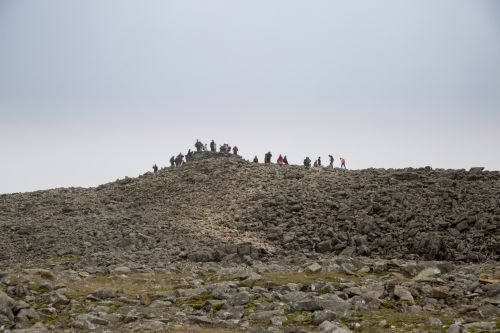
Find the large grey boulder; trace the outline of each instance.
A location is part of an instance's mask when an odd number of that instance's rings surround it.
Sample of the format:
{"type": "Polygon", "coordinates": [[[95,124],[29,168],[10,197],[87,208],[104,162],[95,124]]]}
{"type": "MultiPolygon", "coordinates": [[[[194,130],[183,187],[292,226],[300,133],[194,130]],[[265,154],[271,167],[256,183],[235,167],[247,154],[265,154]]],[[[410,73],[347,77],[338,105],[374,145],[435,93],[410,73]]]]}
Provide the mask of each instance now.
{"type": "Polygon", "coordinates": [[[328,321],[324,321],[318,328],[319,329],[318,333],[352,333],[352,331],[342,324],[328,321]]]}
{"type": "Polygon", "coordinates": [[[101,300],[115,298],[117,297],[117,293],[115,289],[111,288],[103,288],[94,292],[87,296],[87,299],[94,300],[101,300]]]}
{"type": "Polygon", "coordinates": [[[394,295],[398,300],[406,302],[412,305],[416,304],[415,303],[414,299],[411,293],[407,288],[400,285],[396,285],[394,289],[394,295]]]}
{"type": "Polygon", "coordinates": [[[11,324],[14,320],[14,315],[12,310],[14,307],[16,303],[13,299],[6,294],[4,292],[0,291],[0,324],[11,324]]]}
{"type": "Polygon", "coordinates": [[[252,298],[252,295],[246,291],[242,291],[233,295],[228,299],[228,303],[232,305],[244,305],[248,303],[249,303],[252,298]]]}

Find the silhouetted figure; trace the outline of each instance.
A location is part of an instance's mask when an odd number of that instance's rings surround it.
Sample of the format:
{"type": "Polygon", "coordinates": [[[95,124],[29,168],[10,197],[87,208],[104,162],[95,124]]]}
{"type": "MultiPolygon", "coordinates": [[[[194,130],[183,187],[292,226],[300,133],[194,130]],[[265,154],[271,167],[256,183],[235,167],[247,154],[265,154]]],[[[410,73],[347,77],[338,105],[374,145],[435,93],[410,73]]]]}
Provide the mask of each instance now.
{"type": "Polygon", "coordinates": [[[203,150],[206,151],[207,151],[207,144],[204,144],[203,150]]]}
{"type": "Polygon", "coordinates": [[[311,161],[309,157],[307,157],[303,160],[305,161],[303,162],[305,167],[308,168],[311,166],[311,161]]]}
{"type": "Polygon", "coordinates": [[[193,157],[193,152],[189,149],[187,154],[186,157],[186,162],[188,162],[192,161],[193,157]]]}
{"type": "Polygon", "coordinates": [[[328,155],[329,157],[329,165],[332,169],[333,168],[334,158],[332,155],[328,155]]]}
{"type": "Polygon", "coordinates": [[[213,139],[212,140],[210,143],[210,148],[211,152],[216,152],[216,145],[213,139]]]}
{"type": "Polygon", "coordinates": [[[203,147],[203,145],[197,138],[195,145],[195,147],[198,152],[201,151],[202,151],[203,147]]]}
{"type": "Polygon", "coordinates": [[[283,158],[281,154],[280,154],[277,160],[277,164],[279,165],[283,165],[283,158]]]}
{"type": "Polygon", "coordinates": [[[288,165],[289,164],[287,158],[286,154],[283,159],[283,163],[286,165],[288,165]]]}
{"type": "Polygon", "coordinates": [[[170,159],[171,168],[172,167],[176,166],[175,165],[175,156],[172,156],[170,159]]]}
{"type": "Polygon", "coordinates": [[[258,163],[259,162],[257,156],[255,156],[253,160],[253,163],[258,163]]]}
{"type": "Polygon", "coordinates": [[[341,168],[347,169],[346,168],[346,164],[345,164],[346,162],[344,158],[342,156],[340,159],[341,164],[341,168]]]}
{"type": "Polygon", "coordinates": [[[316,159],[313,164],[313,167],[316,168],[318,167],[318,162],[316,159]]]}
{"type": "Polygon", "coordinates": [[[321,168],[321,157],[318,157],[317,163],[319,168],[320,166],[321,168]]]}
{"type": "Polygon", "coordinates": [[[265,154],[265,158],[264,160],[265,164],[270,164],[271,162],[272,155],[271,152],[269,152],[265,154]]]}
{"type": "Polygon", "coordinates": [[[175,159],[175,166],[178,167],[182,166],[182,165],[184,162],[184,155],[181,154],[183,153],[179,153],[175,159]]]}
{"type": "Polygon", "coordinates": [[[233,154],[236,155],[238,154],[238,150],[239,150],[237,146],[234,146],[233,149],[233,154]]]}
{"type": "Polygon", "coordinates": [[[158,171],[158,167],[155,163],[152,168],[153,168],[154,173],[155,175],[158,171]]]}

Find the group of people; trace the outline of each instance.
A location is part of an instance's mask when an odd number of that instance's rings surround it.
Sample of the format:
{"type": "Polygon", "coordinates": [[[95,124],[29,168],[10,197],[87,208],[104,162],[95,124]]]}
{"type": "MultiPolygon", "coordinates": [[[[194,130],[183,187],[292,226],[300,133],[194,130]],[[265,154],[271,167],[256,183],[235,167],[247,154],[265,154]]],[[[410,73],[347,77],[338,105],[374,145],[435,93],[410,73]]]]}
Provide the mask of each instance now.
{"type": "MultiPolygon", "coordinates": [[[[170,159],[170,167],[179,167],[188,162],[192,161],[194,153],[190,148],[185,156],[181,152],[176,156],[172,156],[170,159]]],[[[229,154],[232,152],[234,155],[238,155],[239,150],[237,146],[232,147],[225,143],[219,146],[219,153],[229,154]]],[[[197,152],[208,151],[207,146],[197,139],[194,146],[197,152]]],[[[286,155],[282,155],[280,154],[275,162],[279,165],[288,165],[289,163],[286,155]]],[[[273,153],[269,152],[264,155],[264,164],[271,164],[272,154],[273,153]]],[[[322,166],[321,157],[318,157],[312,165],[315,168],[321,168],[322,166]]],[[[217,152],[217,146],[213,138],[210,143],[210,152],[217,152]]],[[[302,163],[307,168],[311,167],[311,159],[307,156],[302,163]]],[[[342,157],[340,157],[340,168],[346,169],[346,160],[342,157]]],[[[329,167],[334,168],[334,159],[333,155],[329,155],[329,167]]],[[[152,166],[155,174],[158,172],[158,168],[156,164],[152,166]]],[[[259,163],[258,157],[256,155],[253,160],[254,163],[259,163]]]]}
{"type": "MultiPolygon", "coordinates": [[[[286,155],[284,156],[283,156],[280,154],[277,160],[277,164],[280,165],[289,165],[288,160],[286,155]]],[[[269,164],[273,163],[271,161],[272,156],[271,152],[269,152],[265,154],[264,158],[264,162],[265,164],[269,164]]],[[[259,162],[257,156],[255,156],[253,160],[254,163],[258,163],[259,162]]]]}
{"type": "MultiPolygon", "coordinates": [[[[313,167],[316,168],[321,168],[322,166],[321,157],[317,157],[319,158],[313,163],[313,167]]],[[[340,157],[340,168],[346,169],[346,160],[342,157],[340,157]]],[[[329,167],[333,168],[334,166],[334,159],[333,155],[328,155],[329,157],[329,167]]],[[[306,157],[305,161],[304,159],[304,166],[309,167],[307,168],[311,167],[311,161],[309,157],[306,157]]]]}
{"type": "MultiPolygon", "coordinates": [[[[181,152],[176,156],[172,156],[170,159],[170,167],[178,167],[184,164],[193,160],[194,153],[190,148],[185,156],[181,152]]],[[[237,146],[232,147],[225,143],[219,147],[219,152],[228,154],[232,151],[234,155],[237,155],[239,150],[237,146]]],[[[197,139],[194,145],[197,152],[208,151],[207,144],[203,144],[202,142],[197,139]]],[[[210,152],[216,152],[216,144],[213,139],[210,143],[210,152]]],[[[152,167],[155,174],[158,170],[158,168],[156,164],[152,167]]]]}
{"type": "MultiPolygon", "coordinates": [[[[286,155],[282,155],[280,154],[277,159],[276,163],[279,165],[289,165],[288,160],[286,155]]],[[[272,152],[267,152],[264,157],[264,164],[271,164],[272,152]]],[[[321,157],[318,157],[312,165],[315,168],[321,168],[322,166],[321,157]]],[[[311,167],[311,159],[308,157],[306,157],[303,162],[303,165],[307,168],[311,167]]],[[[340,168],[346,169],[346,160],[342,157],[340,157],[340,168]]],[[[333,155],[329,155],[329,167],[334,168],[334,159],[333,155]]],[[[253,160],[254,163],[258,163],[258,159],[256,155],[253,160]]]]}

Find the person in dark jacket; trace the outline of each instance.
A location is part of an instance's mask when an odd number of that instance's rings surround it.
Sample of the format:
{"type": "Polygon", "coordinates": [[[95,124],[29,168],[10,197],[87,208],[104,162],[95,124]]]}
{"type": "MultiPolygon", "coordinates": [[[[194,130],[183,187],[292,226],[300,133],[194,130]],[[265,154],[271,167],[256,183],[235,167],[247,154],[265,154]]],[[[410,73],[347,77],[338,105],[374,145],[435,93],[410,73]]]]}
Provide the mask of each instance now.
{"type": "Polygon", "coordinates": [[[196,149],[198,152],[203,150],[203,143],[201,142],[197,139],[195,145],[194,145],[196,149]]]}
{"type": "Polygon", "coordinates": [[[306,157],[304,160],[304,165],[307,169],[308,168],[311,166],[311,161],[309,157],[306,157]]]}
{"type": "Polygon", "coordinates": [[[271,152],[269,152],[265,154],[265,158],[264,160],[265,164],[270,164],[271,162],[272,155],[271,152]]]}
{"type": "Polygon", "coordinates": [[[175,158],[173,155],[170,159],[170,161],[171,167],[175,167],[175,158]]]}

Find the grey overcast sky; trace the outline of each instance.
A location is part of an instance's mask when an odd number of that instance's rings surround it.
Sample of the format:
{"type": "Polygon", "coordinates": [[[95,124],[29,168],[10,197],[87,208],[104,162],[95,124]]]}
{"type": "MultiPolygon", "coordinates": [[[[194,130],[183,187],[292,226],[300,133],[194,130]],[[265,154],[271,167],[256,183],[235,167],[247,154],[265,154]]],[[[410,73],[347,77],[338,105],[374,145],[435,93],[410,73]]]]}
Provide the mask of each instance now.
{"type": "Polygon", "coordinates": [[[481,165],[492,171],[500,168],[500,0],[361,0],[357,1],[305,0],[146,0],[0,0],[0,194],[67,186],[93,186],[127,176],[136,176],[149,170],[153,164],[166,165],[171,155],[190,149],[197,138],[207,142],[213,138],[219,143],[237,144],[243,156],[250,160],[256,153],[262,161],[265,151],[287,154],[291,163],[301,163],[305,156],[344,156],[350,168],[429,166],[440,168],[467,168],[481,165]]]}

